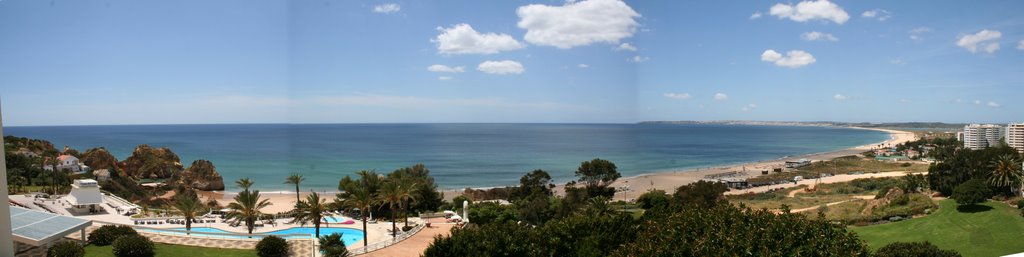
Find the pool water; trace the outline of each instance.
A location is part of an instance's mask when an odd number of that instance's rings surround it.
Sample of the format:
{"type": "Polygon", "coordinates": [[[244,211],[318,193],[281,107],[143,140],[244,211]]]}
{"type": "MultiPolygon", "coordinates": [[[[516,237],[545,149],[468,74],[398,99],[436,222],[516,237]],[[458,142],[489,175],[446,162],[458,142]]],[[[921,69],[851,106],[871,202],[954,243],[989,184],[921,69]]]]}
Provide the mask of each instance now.
{"type": "MultiPolygon", "coordinates": [[[[320,236],[336,233],[342,233],[342,240],[347,246],[355,243],[358,241],[363,239],[363,231],[357,229],[347,228],[332,228],[320,227],[320,236]]],[[[254,233],[275,235],[306,234],[309,236],[288,236],[284,238],[301,238],[312,237],[315,232],[315,228],[311,227],[297,227],[267,232],[258,232],[254,231],[254,233]]],[[[194,232],[219,233],[232,234],[230,235],[209,235],[214,237],[231,238],[248,238],[247,234],[227,231],[215,228],[205,227],[194,227],[190,229],[194,232]]],[[[185,232],[153,231],[158,232],[176,234],[178,233],[185,234],[185,232]]],[[[185,228],[176,228],[172,230],[185,230],[185,228]]],[[[258,238],[258,236],[254,236],[254,238],[258,238]]]]}

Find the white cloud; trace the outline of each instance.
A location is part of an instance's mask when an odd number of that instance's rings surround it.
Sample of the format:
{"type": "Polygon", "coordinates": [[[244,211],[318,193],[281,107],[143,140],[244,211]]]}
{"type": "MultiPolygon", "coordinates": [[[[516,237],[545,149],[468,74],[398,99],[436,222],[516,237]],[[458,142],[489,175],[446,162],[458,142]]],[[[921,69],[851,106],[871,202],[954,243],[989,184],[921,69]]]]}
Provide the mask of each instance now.
{"type": "Polygon", "coordinates": [[[889,60],[889,63],[892,64],[897,65],[902,64],[905,62],[901,59],[895,58],[889,60]]]}
{"type": "Polygon", "coordinates": [[[975,34],[961,35],[956,43],[957,45],[966,49],[972,53],[977,53],[979,50],[990,54],[993,53],[1000,48],[999,42],[997,40],[1003,35],[998,31],[984,29],[975,34]]]}
{"type": "Polygon", "coordinates": [[[448,76],[442,76],[438,77],[438,80],[445,81],[451,80],[455,78],[454,77],[448,76]]]}
{"type": "Polygon", "coordinates": [[[847,99],[847,97],[843,95],[839,94],[837,94],[833,96],[834,99],[838,101],[843,101],[847,99]]]}
{"type": "Polygon", "coordinates": [[[525,70],[522,64],[518,62],[509,60],[503,60],[501,61],[487,61],[483,62],[478,65],[477,70],[487,73],[492,74],[504,75],[507,74],[519,74],[524,72],[525,70]]]}
{"type": "Polygon", "coordinates": [[[721,101],[723,101],[728,100],[728,96],[726,94],[722,93],[716,93],[714,96],[714,100],[721,101]]]}
{"type": "Polygon", "coordinates": [[[787,18],[794,21],[801,22],[805,22],[811,20],[826,20],[834,22],[838,24],[842,24],[849,20],[849,15],[839,6],[827,0],[817,0],[815,1],[803,1],[795,5],[785,4],[780,3],[775,5],[770,8],[770,14],[776,16],[780,19],[787,18]]]}
{"type": "Polygon", "coordinates": [[[801,39],[802,39],[806,41],[838,41],[840,40],[831,34],[816,31],[812,31],[810,32],[806,32],[802,34],[801,35],[801,39]]]}
{"type": "Polygon", "coordinates": [[[628,58],[627,61],[637,63],[645,62],[646,61],[650,58],[637,55],[631,58],[628,58]]]}
{"type": "Polygon", "coordinates": [[[448,28],[436,28],[442,33],[430,41],[437,43],[438,53],[445,54],[492,54],[504,51],[514,50],[523,48],[525,46],[516,40],[511,36],[507,34],[488,33],[482,34],[473,29],[469,24],[461,23],[448,28]]]}
{"type": "Polygon", "coordinates": [[[577,67],[583,69],[589,68],[589,65],[585,64],[578,64],[577,67]]]}
{"type": "Polygon", "coordinates": [[[976,105],[980,105],[982,102],[979,100],[975,100],[974,103],[976,105]]]}
{"type": "Polygon", "coordinates": [[[747,107],[743,107],[742,106],[741,111],[745,111],[744,112],[751,110],[747,107]]]}
{"type": "Polygon", "coordinates": [[[691,97],[690,94],[686,93],[664,93],[663,96],[668,98],[675,99],[683,100],[688,99],[691,97]]]}
{"type": "Polygon", "coordinates": [[[797,68],[814,63],[816,60],[811,54],[800,50],[792,50],[787,52],[785,58],[782,54],[770,49],[763,52],[761,57],[761,61],[772,62],[781,67],[797,68]]]}
{"type": "Polygon", "coordinates": [[[955,99],[954,102],[957,103],[962,103],[962,99],[955,99]]]}
{"type": "Polygon", "coordinates": [[[617,51],[636,51],[637,49],[637,48],[629,43],[623,43],[621,44],[614,49],[617,51]]]}
{"type": "Polygon", "coordinates": [[[528,42],[533,44],[567,49],[599,42],[618,44],[621,39],[633,36],[639,23],[634,19],[641,16],[623,1],[617,0],[588,0],[584,1],[566,3],[562,6],[551,6],[540,4],[533,4],[519,7],[516,12],[520,19],[517,24],[518,28],[527,29],[524,39],[528,42]]]}
{"type": "Polygon", "coordinates": [[[762,17],[762,13],[760,12],[756,12],[752,14],[749,17],[749,19],[754,20],[752,19],[757,19],[761,17],[762,17]]]}
{"type": "Polygon", "coordinates": [[[861,16],[864,18],[875,18],[880,21],[884,21],[890,18],[891,18],[891,13],[887,11],[882,9],[873,9],[875,10],[871,10],[863,12],[861,16]]]}
{"type": "Polygon", "coordinates": [[[921,34],[927,33],[932,31],[932,29],[927,27],[917,27],[919,28],[915,28],[908,31],[910,39],[914,40],[915,41],[921,41],[924,39],[921,34]]]}
{"type": "Polygon", "coordinates": [[[436,64],[435,65],[431,65],[427,67],[427,70],[431,72],[435,72],[456,73],[461,73],[465,71],[465,67],[463,66],[452,67],[444,65],[436,64]]]}
{"type": "Polygon", "coordinates": [[[998,108],[1002,106],[998,103],[991,101],[990,100],[987,104],[987,106],[995,108],[998,108]]]}
{"type": "Polygon", "coordinates": [[[1018,42],[1018,44],[1017,49],[1024,50],[1024,40],[1022,40],[1018,42]]]}
{"type": "Polygon", "coordinates": [[[377,13],[381,13],[388,14],[397,12],[401,9],[400,5],[392,3],[388,3],[390,4],[383,4],[374,6],[373,11],[373,12],[377,13]]]}

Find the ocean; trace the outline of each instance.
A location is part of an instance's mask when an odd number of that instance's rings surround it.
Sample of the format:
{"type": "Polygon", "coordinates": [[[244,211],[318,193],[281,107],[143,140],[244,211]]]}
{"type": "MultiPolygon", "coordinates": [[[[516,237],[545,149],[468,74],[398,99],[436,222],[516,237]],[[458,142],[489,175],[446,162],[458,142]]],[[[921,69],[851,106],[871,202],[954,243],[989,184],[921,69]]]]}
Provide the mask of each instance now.
{"type": "Polygon", "coordinates": [[[753,126],[739,125],[604,124],[233,124],[229,125],[141,125],[5,127],[4,134],[49,140],[59,149],[66,145],[83,152],[89,148],[104,146],[121,161],[139,144],[171,148],[187,167],[195,159],[210,159],[224,178],[229,191],[237,191],[232,181],[245,177],[253,179],[258,189],[267,191],[290,190],[283,180],[290,172],[301,172],[306,178],[302,189],[335,190],[340,179],[361,170],[376,170],[379,174],[419,163],[425,164],[441,188],[450,189],[515,185],[521,176],[535,169],[547,170],[556,182],[568,182],[574,178],[574,172],[581,162],[597,158],[614,161],[624,177],[641,174],[742,163],[837,150],[888,140],[888,133],[876,131],[825,127],[753,126]]]}

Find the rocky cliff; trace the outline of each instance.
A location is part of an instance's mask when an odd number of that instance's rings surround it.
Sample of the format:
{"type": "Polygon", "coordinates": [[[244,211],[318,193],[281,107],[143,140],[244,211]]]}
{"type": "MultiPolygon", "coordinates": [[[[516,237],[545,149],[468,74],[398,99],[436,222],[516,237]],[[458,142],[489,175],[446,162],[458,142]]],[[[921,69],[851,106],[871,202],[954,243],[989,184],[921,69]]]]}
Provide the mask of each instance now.
{"type": "Polygon", "coordinates": [[[133,178],[139,179],[146,178],[169,178],[180,173],[183,169],[180,158],[167,147],[159,148],[154,148],[144,144],[138,146],[128,158],[121,162],[119,166],[122,173],[133,178]]]}
{"type": "Polygon", "coordinates": [[[110,153],[103,147],[87,149],[80,157],[81,162],[95,170],[102,169],[107,169],[112,171],[117,169],[118,164],[118,160],[110,153]]]}
{"type": "Polygon", "coordinates": [[[180,183],[198,190],[212,191],[213,190],[224,190],[225,186],[222,178],[216,170],[215,166],[209,160],[196,160],[181,174],[180,183]]]}

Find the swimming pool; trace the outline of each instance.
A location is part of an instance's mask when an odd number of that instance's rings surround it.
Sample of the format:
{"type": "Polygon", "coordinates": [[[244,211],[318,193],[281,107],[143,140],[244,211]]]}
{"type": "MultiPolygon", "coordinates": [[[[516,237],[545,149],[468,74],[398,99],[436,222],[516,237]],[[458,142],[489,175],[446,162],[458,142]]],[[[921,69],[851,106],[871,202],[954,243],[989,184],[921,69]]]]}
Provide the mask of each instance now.
{"type": "MultiPolygon", "coordinates": [[[[336,233],[341,233],[343,242],[347,245],[351,245],[358,241],[363,239],[363,231],[357,229],[347,228],[332,228],[320,227],[320,236],[336,233]]],[[[315,228],[311,227],[297,227],[267,232],[256,231],[254,233],[262,234],[277,235],[305,234],[309,236],[287,236],[284,238],[303,238],[312,237],[315,232],[315,228]]],[[[218,233],[232,234],[230,235],[208,235],[206,236],[221,238],[248,238],[248,234],[227,231],[215,228],[205,227],[192,227],[191,232],[218,233]]],[[[143,230],[152,232],[168,234],[177,234],[184,235],[186,232],[171,232],[163,230],[159,230],[143,229],[143,230]]],[[[186,228],[175,228],[172,230],[177,230],[184,231],[186,228]]],[[[260,238],[262,237],[254,234],[253,238],[260,238]]]]}
{"type": "Polygon", "coordinates": [[[324,221],[328,223],[334,223],[349,224],[353,224],[356,223],[352,220],[345,219],[341,217],[335,216],[328,216],[323,218],[324,221]]]}

